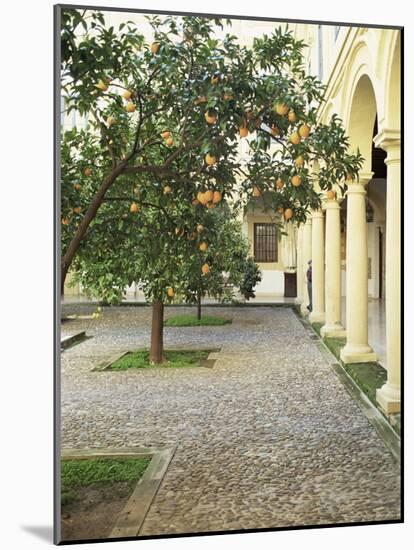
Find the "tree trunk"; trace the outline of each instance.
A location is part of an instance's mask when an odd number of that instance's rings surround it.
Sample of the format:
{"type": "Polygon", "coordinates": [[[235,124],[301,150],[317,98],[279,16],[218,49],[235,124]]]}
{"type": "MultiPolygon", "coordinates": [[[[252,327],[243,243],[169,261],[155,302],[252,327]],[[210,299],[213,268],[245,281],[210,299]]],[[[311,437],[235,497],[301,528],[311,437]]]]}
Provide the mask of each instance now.
{"type": "Polygon", "coordinates": [[[95,217],[104,199],[105,194],[120,174],[125,170],[127,163],[124,161],[119,164],[107,175],[90,204],[83,218],[79,224],[78,228],[67,249],[64,255],[61,259],[61,294],[63,295],[65,280],[69,269],[75,255],[91,223],[95,217]]]}
{"type": "Polygon", "coordinates": [[[201,292],[199,291],[197,291],[197,319],[200,320],[201,320],[201,292]]]}
{"type": "Polygon", "coordinates": [[[164,312],[164,304],[159,300],[155,300],[152,305],[152,317],[151,340],[150,358],[150,362],[157,364],[165,362],[163,343],[164,312]]]}

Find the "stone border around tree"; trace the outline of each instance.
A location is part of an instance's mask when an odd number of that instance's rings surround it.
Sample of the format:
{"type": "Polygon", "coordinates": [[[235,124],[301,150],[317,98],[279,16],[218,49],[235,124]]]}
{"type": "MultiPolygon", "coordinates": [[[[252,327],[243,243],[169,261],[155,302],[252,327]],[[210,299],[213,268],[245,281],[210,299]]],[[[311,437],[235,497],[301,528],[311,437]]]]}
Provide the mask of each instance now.
{"type": "MultiPolygon", "coordinates": [[[[221,350],[221,348],[207,348],[203,348],[191,349],[191,348],[184,350],[180,348],[176,349],[168,349],[164,351],[208,351],[210,352],[207,358],[201,361],[199,367],[193,367],[196,368],[213,368],[216,362],[219,357],[219,353],[221,350]]],[[[100,372],[109,371],[114,363],[132,351],[128,350],[114,355],[107,360],[102,361],[96,365],[92,367],[91,371],[96,372],[100,372]]],[[[128,369],[128,371],[135,370],[133,369],[128,369]]],[[[134,369],[137,370],[146,370],[144,369],[134,369]]],[[[116,371],[115,368],[111,373],[116,371]]]]}
{"type": "Polygon", "coordinates": [[[60,345],[61,351],[63,351],[86,340],[88,338],[85,331],[81,331],[74,334],[65,337],[60,341],[60,345]]]}
{"type": "Polygon", "coordinates": [[[62,449],[61,460],[79,460],[103,458],[151,458],[149,465],[135,487],[118,518],[108,537],[109,538],[137,537],[150,507],[176,450],[177,445],[164,448],[154,447],[150,448],[138,447],[112,448],[102,449],[98,448],[85,450],[73,449],[62,449]]]}

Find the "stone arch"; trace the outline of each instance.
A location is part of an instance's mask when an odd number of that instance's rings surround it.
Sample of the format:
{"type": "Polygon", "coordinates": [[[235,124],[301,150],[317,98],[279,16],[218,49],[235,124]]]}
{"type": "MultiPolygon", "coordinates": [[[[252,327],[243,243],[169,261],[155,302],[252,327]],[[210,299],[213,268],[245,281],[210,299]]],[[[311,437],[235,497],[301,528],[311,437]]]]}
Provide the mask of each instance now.
{"type": "Polygon", "coordinates": [[[371,172],[371,155],[373,130],[377,113],[377,102],[373,84],[371,79],[366,72],[361,71],[353,89],[347,122],[347,131],[350,141],[350,150],[355,152],[358,147],[365,160],[361,172],[366,173],[371,172]]]}
{"type": "Polygon", "coordinates": [[[390,57],[390,61],[386,83],[385,105],[386,119],[386,125],[388,129],[399,130],[401,122],[400,120],[401,84],[401,31],[394,31],[393,40],[391,46],[392,57],[390,57]]]}
{"type": "Polygon", "coordinates": [[[327,124],[329,124],[329,122],[334,112],[336,111],[334,106],[334,102],[331,100],[326,106],[323,111],[323,113],[321,119],[322,123],[327,124]]]}

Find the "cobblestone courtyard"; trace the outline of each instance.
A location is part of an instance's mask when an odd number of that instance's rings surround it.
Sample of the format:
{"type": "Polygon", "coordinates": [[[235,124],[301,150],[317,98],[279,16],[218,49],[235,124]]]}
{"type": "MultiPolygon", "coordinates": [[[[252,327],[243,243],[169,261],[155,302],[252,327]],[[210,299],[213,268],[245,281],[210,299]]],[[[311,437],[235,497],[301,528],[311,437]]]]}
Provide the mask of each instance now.
{"type": "MultiPolygon", "coordinates": [[[[220,347],[221,351],[214,368],[157,369],[116,372],[91,372],[92,367],[115,353],[147,346],[149,342],[151,310],[147,307],[105,308],[99,320],[78,319],[63,324],[63,334],[85,329],[92,338],[62,353],[62,448],[72,448],[179,445],[141,529],[140,535],[212,531],[399,519],[399,469],[377,433],[348,394],[292,310],[282,307],[204,308],[204,313],[232,317],[233,324],[217,327],[165,328],[165,348],[220,347]]],[[[189,310],[182,308],[166,308],[166,317],[189,310]]],[[[79,306],[63,307],[64,314],[79,312],[79,306]]]]}

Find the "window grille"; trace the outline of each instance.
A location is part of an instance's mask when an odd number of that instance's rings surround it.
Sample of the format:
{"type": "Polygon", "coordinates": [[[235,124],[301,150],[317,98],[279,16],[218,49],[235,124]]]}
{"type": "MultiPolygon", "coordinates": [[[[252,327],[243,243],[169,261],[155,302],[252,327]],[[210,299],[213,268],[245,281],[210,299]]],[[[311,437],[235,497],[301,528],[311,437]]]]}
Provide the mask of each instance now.
{"type": "Polygon", "coordinates": [[[272,223],[254,223],[254,260],[261,263],[272,262],[278,262],[277,257],[278,253],[277,246],[277,241],[276,224],[272,223]]]}

